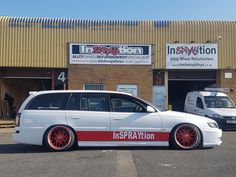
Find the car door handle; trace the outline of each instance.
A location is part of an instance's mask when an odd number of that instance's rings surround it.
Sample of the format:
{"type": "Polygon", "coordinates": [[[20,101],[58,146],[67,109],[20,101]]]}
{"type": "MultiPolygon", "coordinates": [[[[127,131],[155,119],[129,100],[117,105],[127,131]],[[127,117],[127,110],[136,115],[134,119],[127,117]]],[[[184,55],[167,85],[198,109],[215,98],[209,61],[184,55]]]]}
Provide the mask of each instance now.
{"type": "Polygon", "coordinates": [[[78,117],[71,117],[71,119],[81,119],[78,117]]]}
{"type": "Polygon", "coordinates": [[[113,120],[121,120],[123,118],[113,118],[113,120]]]}

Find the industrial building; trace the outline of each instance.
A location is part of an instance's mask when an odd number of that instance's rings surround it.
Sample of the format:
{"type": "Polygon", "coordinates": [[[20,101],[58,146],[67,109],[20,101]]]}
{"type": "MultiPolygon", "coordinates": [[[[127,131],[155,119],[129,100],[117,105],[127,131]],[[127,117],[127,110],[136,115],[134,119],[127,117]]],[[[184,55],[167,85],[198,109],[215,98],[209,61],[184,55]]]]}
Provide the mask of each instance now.
{"type": "MultiPolygon", "coordinates": [[[[163,109],[183,110],[185,96],[188,91],[199,90],[212,86],[232,88],[236,91],[236,44],[236,23],[225,21],[112,21],[42,18],[4,17],[0,17],[0,92],[1,108],[3,116],[7,116],[5,94],[10,95],[14,100],[14,106],[17,111],[21,103],[28,96],[29,91],[57,89],[87,89],[110,90],[126,91],[152,102],[157,106],[163,109]]],[[[236,100],[236,92],[228,93],[235,102],[236,100]]]]}

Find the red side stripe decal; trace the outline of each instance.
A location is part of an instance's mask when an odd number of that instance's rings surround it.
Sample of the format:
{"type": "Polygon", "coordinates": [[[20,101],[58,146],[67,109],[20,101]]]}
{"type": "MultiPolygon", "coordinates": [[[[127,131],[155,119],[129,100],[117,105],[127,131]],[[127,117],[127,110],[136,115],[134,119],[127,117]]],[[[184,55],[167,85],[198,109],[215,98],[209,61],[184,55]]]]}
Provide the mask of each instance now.
{"type": "Polygon", "coordinates": [[[169,137],[170,133],[168,132],[145,132],[139,131],[141,132],[129,131],[77,131],[76,133],[79,141],[169,141],[169,137]]]}

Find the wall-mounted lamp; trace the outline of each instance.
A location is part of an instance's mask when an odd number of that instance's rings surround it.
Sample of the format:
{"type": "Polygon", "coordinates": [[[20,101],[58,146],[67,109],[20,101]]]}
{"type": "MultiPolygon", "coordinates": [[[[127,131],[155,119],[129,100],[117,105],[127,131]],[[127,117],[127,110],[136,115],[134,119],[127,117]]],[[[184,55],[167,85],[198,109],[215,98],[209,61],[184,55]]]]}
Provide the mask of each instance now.
{"type": "Polygon", "coordinates": [[[231,70],[232,69],[231,66],[228,65],[226,68],[227,70],[231,70]]]}
{"type": "Polygon", "coordinates": [[[207,40],[206,43],[211,43],[211,41],[209,40],[207,40]]]}
{"type": "Polygon", "coordinates": [[[190,40],[190,43],[194,43],[196,42],[192,40],[191,42],[190,40]]]}
{"type": "Polygon", "coordinates": [[[174,43],[178,43],[180,42],[176,40],[175,42],[174,40],[174,43]]]}

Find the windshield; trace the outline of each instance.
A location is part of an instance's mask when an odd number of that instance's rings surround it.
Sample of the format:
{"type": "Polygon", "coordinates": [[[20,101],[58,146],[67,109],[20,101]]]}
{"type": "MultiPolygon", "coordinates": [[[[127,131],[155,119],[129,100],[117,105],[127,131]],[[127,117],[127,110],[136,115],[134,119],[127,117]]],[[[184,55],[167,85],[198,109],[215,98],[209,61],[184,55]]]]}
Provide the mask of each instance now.
{"type": "Polygon", "coordinates": [[[206,106],[206,107],[211,108],[235,108],[235,106],[233,102],[228,98],[230,97],[220,96],[205,96],[204,98],[206,106]]]}

